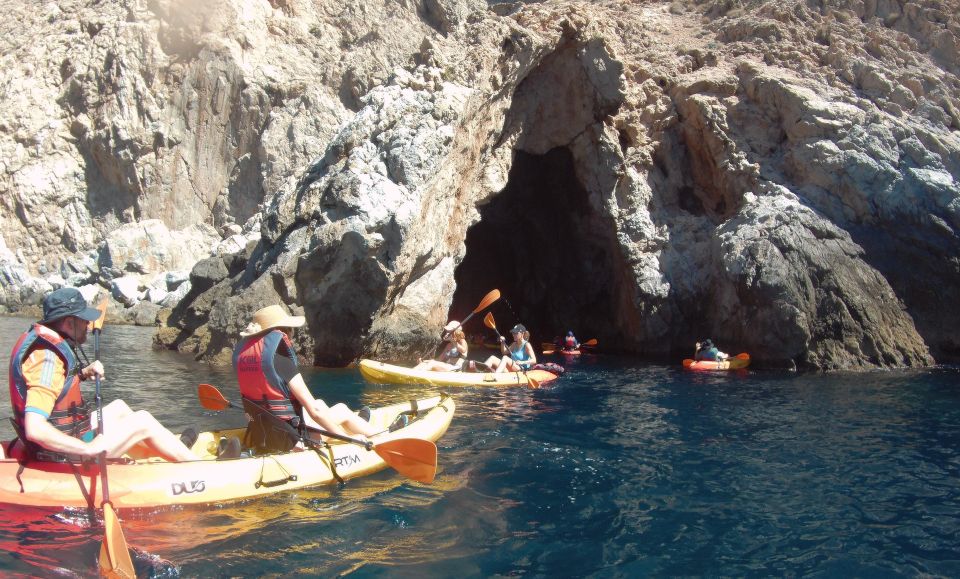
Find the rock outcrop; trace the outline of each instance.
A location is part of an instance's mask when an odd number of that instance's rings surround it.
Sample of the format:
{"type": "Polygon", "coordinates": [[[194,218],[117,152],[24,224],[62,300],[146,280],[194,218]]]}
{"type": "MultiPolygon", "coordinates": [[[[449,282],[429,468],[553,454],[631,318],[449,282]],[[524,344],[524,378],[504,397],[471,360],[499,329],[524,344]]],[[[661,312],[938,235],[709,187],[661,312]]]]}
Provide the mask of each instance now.
{"type": "MultiPolygon", "coordinates": [[[[51,41],[43,58],[20,58],[16,70],[45,78],[44,91],[13,91],[22,104],[41,102],[46,113],[3,121],[6,194],[3,233],[10,256],[0,274],[32,297],[26,278],[54,270],[97,246],[117,224],[158,219],[177,232],[206,222],[230,243],[192,268],[187,292],[166,319],[157,343],[221,361],[254,310],[280,301],[309,321],[295,338],[304,356],[318,364],[342,364],[363,355],[402,360],[430,349],[447,317],[463,318],[492,286],[504,292],[496,313],[503,326],[522,320],[541,339],[569,328],[621,351],[654,355],[687,353],[696,339],[710,335],[723,349],[750,351],[760,363],[827,369],[913,366],[960,359],[958,292],[960,273],[960,24],[957,1],[897,3],[827,2],[759,2],[747,9],[726,1],[638,3],[626,1],[495,4],[461,1],[287,2],[136,2],[108,7],[117,19],[75,17],[55,30],[87,46],[82,59],[51,41]],[[48,206],[67,209],[66,227],[43,215],[48,206]]],[[[62,1],[59,13],[23,16],[39,30],[68,17],[62,1]]]]}

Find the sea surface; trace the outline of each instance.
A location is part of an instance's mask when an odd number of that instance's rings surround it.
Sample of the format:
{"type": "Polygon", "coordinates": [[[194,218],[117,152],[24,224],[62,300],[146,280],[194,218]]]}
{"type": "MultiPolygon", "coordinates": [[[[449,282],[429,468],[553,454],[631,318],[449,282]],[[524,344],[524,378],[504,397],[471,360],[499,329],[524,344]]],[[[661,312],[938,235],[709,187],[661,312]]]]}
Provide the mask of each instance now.
{"type": "MultiPolygon", "coordinates": [[[[380,577],[653,577],[677,576],[960,577],[960,372],[957,368],[858,374],[804,374],[756,371],[704,373],[598,355],[563,362],[569,370],[554,387],[541,389],[450,389],[459,407],[450,429],[438,443],[440,468],[434,485],[409,482],[391,469],[335,487],[279,494],[272,498],[210,507],[123,514],[122,524],[140,576],[176,577],[323,576],[380,577]]],[[[203,411],[196,398],[196,384],[207,381],[236,396],[236,383],[230,371],[217,370],[183,355],[151,349],[152,329],[107,325],[101,343],[105,401],[123,397],[132,407],[148,409],[173,431],[240,424],[240,414],[203,411]]],[[[0,505],[0,576],[93,576],[103,529],[84,512],[27,510],[0,505]]],[[[366,384],[355,369],[309,371],[308,381],[316,396],[356,407],[405,400],[437,392],[429,388],[366,384]]],[[[5,355],[29,320],[0,317],[0,349],[5,355]]],[[[8,438],[13,431],[4,420],[0,434],[8,438]]]]}

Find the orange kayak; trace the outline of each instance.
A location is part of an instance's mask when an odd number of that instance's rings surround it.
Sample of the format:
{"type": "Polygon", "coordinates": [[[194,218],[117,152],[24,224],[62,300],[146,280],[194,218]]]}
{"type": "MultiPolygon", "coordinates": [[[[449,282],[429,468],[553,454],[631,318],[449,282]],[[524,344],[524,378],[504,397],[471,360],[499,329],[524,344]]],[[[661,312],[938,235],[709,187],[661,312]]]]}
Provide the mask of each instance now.
{"type": "MultiPolygon", "coordinates": [[[[243,436],[243,428],[201,432],[192,449],[202,460],[173,463],[157,457],[128,457],[128,461],[108,463],[110,499],[116,509],[215,504],[265,496],[281,492],[338,482],[333,472],[344,480],[370,474],[388,467],[377,453],[351,443],[330,441],[327,453],[298,449],[287,452],[216,461],[215,454],[220,437],[243,436]]],[[[46,462],[28,462],[19,474],[20,464],[8,455],[9,443],[4,442],[0,459],[0,503],[34,507],[87,507],[89,502],[98,507],[101,503],[99,469],[96,465],[76,465],[46,462]]],[[[397,439],[414,438],[436,441],[445,433],[453,417],[455,405],[451,397],[445,395],[416,400],[417,418],[404,428],[374,436],[371,441],[378,444],[397,439]]],[[[372,409],[370,422],[384,431],[401,412],[410,411],[413,403],[406,402],[372,409]]],[[[19,443],[12,452],[18,454],[19,443]]]]}
{"type": "Polygon", "coordinates": [[[692,359],[684,359],[683,364],[684,368],[692,370],[710,371],[723,370],[731,370],[742,369],[748,367],[750,363],[750,358],[748,353],[742,353],[723,361],[695,361],[692,359]]]}

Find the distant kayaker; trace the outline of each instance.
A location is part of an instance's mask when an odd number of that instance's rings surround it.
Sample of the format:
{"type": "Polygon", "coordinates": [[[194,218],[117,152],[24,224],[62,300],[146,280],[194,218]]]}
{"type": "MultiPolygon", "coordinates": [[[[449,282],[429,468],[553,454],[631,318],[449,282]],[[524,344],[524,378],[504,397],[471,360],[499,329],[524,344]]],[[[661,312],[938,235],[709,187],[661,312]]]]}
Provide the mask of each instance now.
{"type": "Polygon", "coordinates": [[[95,408],[85,402],[80,391],[81,381],[105,376],[104,367],[98,359],[82,367],[78,354],[84,354],[80,346],[86,341],[89,323],[100,318],[100,311],[89,307],[81,293],[74,288],[65,287],[53,291],[43,299],[43,319],[32,325],[16,342],[10,358],[10,394],[18,436],[24,444],[28,459],[60,461],[95,457],[104,451],[111,458],[119,458],[129,449],[142,442],[168,461],[185,461],[199,459],[182,440],[163,426],[147,411],[133,411],[123,400],[115,400],[102,408],[104,435],[96,435],[97,427],[95,408]]]}
{"type": "Polygon", "coordinates": [[[245,407],[252,418],[244,439],[247,447],[270,451],[288,451],[298,442],[270,423],[272,417],[262,417],[264,411],[278,419],[286,421],[302,432],[310,427],[322,429],[332,433],[364,439],[377,433],[368,421],[369,409],[363,408],[360,414],[354,413],[343,402],[330,407],[322,400],[314,398],[300,373],[294,348],[289,336],[293,328],[303,326],[305,317],[288,315],[279,305],[271,305],[254,312],[253,319],[239,335],[244,339],[234,348],[233,361],[245,407]]]}
{"type": "Polygon", "coordinates": [[[569,330],[566,335],[564,339],[562,344],[562,348],[567,351],[573,351],[579,349],[580,345],[579,341],[576,338],[573,331],[569,330]]]}
{"type": "Polygon", "coordinates": [[[697,342],[696,345],[695,360],[700,361],[722,361],[730,357],[728,354],[718,350],[709,337],[701,342],[697,342]]]}
{"type": "Polygon", "coordinates": [[[508,347],[504,337],[500,336],[500,346],[502,357],[491,356],[484,362],[489,367],[494,368],[494,372],[516,372],[529,370],[536,362],[536,356],[532,346],[529,341],[530,334],[522,324],[517,324],[511,330],[513,341],[508,347]]]}
{"type": "Polygon", "coordinates": [[[468,345],[465,334],[461,325],[458,321],[452,320],[444,328],[443,338],[446,344],[439,360],[419,360],[414,369],[419,370],[444,371],[456,371],[462,369],[468,353],[468,345]]]}

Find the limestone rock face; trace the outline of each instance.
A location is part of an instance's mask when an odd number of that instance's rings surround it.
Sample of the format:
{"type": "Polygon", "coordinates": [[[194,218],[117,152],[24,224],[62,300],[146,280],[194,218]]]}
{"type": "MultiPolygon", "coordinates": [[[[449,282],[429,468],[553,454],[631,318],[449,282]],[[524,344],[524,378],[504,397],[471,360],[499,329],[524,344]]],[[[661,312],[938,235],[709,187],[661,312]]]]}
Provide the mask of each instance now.
{"type": "MultiPolygon", "coordinates": [[[[7,273],[0,282],[0,299],[7,310],[38,303],[44,292],[58,286],[97,282],[107,289],[118,272],[106,265],[76,268],[76,261],[96,260],[100,247],[119,227],[156,222],[177,234],[203,227],[223,237],[257,232],[261,207],[282,185],[297,178],[313,159],[322,154],[338,126],[351,116],[359,97],[384,80],[393,67],[407,63],[426,36],[458,24],[471,10],[471,2],[380,2],[193,0],[110,1],[94,3],[66,0],[38,5],[9,0],[0,2],[7,23],[2,40],[3,100],[0,115],[0,229],[11,256],[0,263],[7,273]],[[394,28],[381,25],[394,21],[405,23],[394,28]]],[[[201,248],[182,238],[182,261],[197,262],[201,248]]]]}
{"type": "Polygon", "coordinates": [[[225,240],[197,263],[157,338],[159,345],[225,361],[238,333],[258,307],[279,302],[309,321],[295,338],[302,355],[318,364],[343,364],[362,356],[408,361],[433,347],[447,318],[463,319],[487,290],[497,286],[505,297],[493,307],[502,330],[521,320],[543,341],[569,328],[614,350],[678,358],[708,334],[724,351],[750,351],[757,363],[825,369],[913,366],[960,359],[960,289],[960,7],[956,0],[909,2],[758,2],[745,9],[727,1],[486,3],[468,0],[217,2],[156,1],[106,4],[88,14],[81,3],[62,1],[39,10],[10,6],[35,36],[51,39],[32,51],[6,39],[7,105],[0,110],[2,230],[0,281],[8,302],[33,298],[27,278],[54,285],[89,266],[88,257],[119,224],[158,219],[174,232],[207,223],[225,240]]]}

